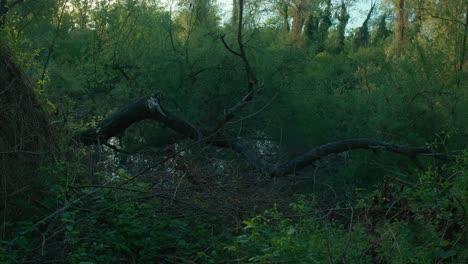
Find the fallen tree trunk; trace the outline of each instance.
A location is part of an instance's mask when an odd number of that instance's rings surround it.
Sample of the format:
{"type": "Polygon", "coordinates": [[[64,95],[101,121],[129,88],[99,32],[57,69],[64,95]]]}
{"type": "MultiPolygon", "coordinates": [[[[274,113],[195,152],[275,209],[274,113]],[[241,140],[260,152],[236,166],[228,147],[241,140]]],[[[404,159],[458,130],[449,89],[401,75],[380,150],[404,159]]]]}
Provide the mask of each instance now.
{"type": "Polygon", "coordinates": [[[156,94],[143,97],[124,107],[103,121],[94,128],[90,128],[78,134],[75,138],[79,141],[86,145],[101,144],[106,142],[110,138],[120,134],[133,124],[146,119],[151,119],[159,122],[179,133],[193,139],[199,139],[201,132],[187,122],[163,110],[160,104],[160,94],[156,94]]]}
{"type": "Polygon", "coordinates": [[[382,150],[413,157],[420,155],[428,155],[440,158],[444,158],[443,155],[436,153],[429,148],[419,147],[414,147],[394,144],[387,142],[378,140],[362,138],[352,139],[329,143],[316,147],[302,155],[299,156],[274,168],[270,173],[271,176],[280,176],[296,172],[310,165],[316,161],[328,155],[335,154],[357,149],[363,149],[382,150]]]}
{"type": "Polygon", "coordinates": [[[103,121],[95,128],[88,129],[78,134],[75,139],[86,145],[101,144],[106,144],[107,140],[122,133],[133,124],[146,119],[153,120],[158,122],[170,128],[181,135],[201,143],[210,144],[219,147],[228,148],[241,155],[253,169],[261,173],[276,177],[298,172],[318,160],[331,154],[335,154],[357,149],[362,149],[381,150],[395,153],[407,156],[412,158],[417,156],[426,155],[444,159],[446,156],[435,152],[429,148],[400,145],[378,140],[359,138],[329,143],[315,147],[309,151],[293,159],[277,165],[267,163],[247,141],[238,137],[229,137],[222,134],[220,130],[212,130],[204,128],[198,128],[173,114],[163,109],[159,94],[143,97],[124,107],[103,121]]]}
{"type": "Polygon", "coordinates": [[[278,165],[270,164],[264,160],[254,147],[250,145],[248,141],[238,137],[230,137],[223,134],[222,129],[227,122],[248,103],[252,101],[257,83],[256,75],[248,60],[243,43],[243,35],[242,37],[244,1],[238,1],[239,9],[238,34],[237,39],[239,52],[229,47],[222,35],[221,39],[226,48],[241,59],[245,67],[247,80],[247,93],[238,104],[228,110],[217,119],[214,127],[210,129],[197,127],[163,109],[161,105],[161,96],[157,94],[151,96],[143,97],[121,109],[99,124],[96,128],[92,128],[78,134],[75,138],[86,145],[99,144],[107,144],[108,139],[120,134],[133,124],[146,119],[154,120],[170,128],[179,134],[190,139],[223,148],[228,148],[242,156],[252,168],[261,173],[276,177],[298,172],[318,160],[326,156],[356,149],[377,149],[405,155],[413,158],[418,155],[430,155],[440,158],[445,156],[436,153],[430,149],[398,145],[382,141],[370,139],[353,139],[325,144],[314,148],[302,155],[278,165]]]}

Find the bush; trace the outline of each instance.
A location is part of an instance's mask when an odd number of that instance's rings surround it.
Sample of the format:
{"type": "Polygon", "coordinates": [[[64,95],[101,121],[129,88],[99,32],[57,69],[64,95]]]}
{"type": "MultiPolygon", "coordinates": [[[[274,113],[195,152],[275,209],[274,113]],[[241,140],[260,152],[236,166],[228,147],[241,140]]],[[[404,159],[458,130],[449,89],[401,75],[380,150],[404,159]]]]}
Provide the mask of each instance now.
{"type": "Polygon", "coordinates": [[[430,262],[467,263],[468,251],[465,246],[466,233],[464,228],[466,217],[465,209],[466,205],[468,170],[468,155],[464,154],[453,165],[437,170],[431,170],[414,175],[420,179],[415,183],[407,185],[397,181],[383,183],[383,188],[358,201],[354,207],[342,206],[326,210],[319,210],[312,197],[300,196],[297,202],[291,204],[291,210],[287,213],[272,209],[243,223],[245,227],[235,241],[225,250],[241,262],[253,262],[266,263],[277,262],[310,263],[336,262],[351,263],[425,263],[430,262]]]}

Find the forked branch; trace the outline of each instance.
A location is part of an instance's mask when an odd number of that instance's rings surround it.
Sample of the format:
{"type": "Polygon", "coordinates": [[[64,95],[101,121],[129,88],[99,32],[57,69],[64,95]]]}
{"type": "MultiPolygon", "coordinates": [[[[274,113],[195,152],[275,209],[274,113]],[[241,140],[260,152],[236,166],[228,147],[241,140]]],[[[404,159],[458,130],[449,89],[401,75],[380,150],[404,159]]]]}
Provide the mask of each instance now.
{"type": "Polygon", "coordinates": [[[214,131],[217,131],[225,125],[229,121],[234,117],[234,113],[238,112],[244,106],[249,102],[253,100],[256,85],[258,81],[255,73],[251,66],[249,61],[247,57],[243,41],[243,29],[244,21],[243,23],[244,13],[244,0],[238,0],[238,8],[239,12],[238,17],[238,25],[237,40],[239,52],[234,50],[226,43],[225,39],[225,35],[221,35],[221,40],[223,44],[228,51],[241,58],[244,66],[247,78],[247,93],[234,107],[228,108],[217,122],[214,131]]]}
{"type": "Polygon", "coordinates": [[[297,172],[311,165],[316,161],[329,155],[357,149],[362,149],[381,150],[395,153],[407,156],[411,158],[418,156],[430,156],[441,159],[447,159],[445,155],[437,153],[428,148],[420,147],[415,147],[400,145],[373,139],[353,139],[329,143],[316,147],[305,153],[291,160],[276,165],[267,163],[249,142],[239,137],[234,138],[223,135],[221,132],[212,133],[206,128],[198,128],[189,123],[166,110],[161,104],[161,97],[159,93],[151,96],[143,97],[132,103],[124,107],[103,121],[95,128],[91,128],[76,135],[75,139],[86,145],[101,144],[105,144],[107,140],[122,133],[133,124],[146,119],[156,121],[170,128],[181,135],[196,141],[222,148],[227,148],[241,155],[246,162],[254,169],[258,172],[269,175],[273,177],[277,177],[297,172]]]}
{"type": "Polygon", "coordinates": [[[281,176],[300,171],[301,170],[318,160],[332,154],[336,154],[352,150],[360,149],[381,150],[395,153],[407,156],[411,158],[417,156],[432,156],[439,159],[447,159],[446,155],[434,152],[433,150],[423,147],[415,147],[403,145],[400,145],[373,139],[359,138],[357,139],[352,139],[329,143],[318,146],[305,153],[272,169],[269,173],[272,177],[277,176],[281,176]]]}

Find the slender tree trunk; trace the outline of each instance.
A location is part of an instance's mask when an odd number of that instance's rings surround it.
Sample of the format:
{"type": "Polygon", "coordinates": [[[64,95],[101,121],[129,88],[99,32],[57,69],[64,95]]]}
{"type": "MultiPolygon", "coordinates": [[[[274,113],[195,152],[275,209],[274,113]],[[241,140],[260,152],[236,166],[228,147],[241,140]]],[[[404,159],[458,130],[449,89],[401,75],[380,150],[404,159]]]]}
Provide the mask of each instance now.
{"type": "Polygon", "coordinates": [[[48,51],[47,55],[43,68],[40,81],[40,85],[43,85],[46,73],[50,59],[55,47],[56,40],[57,40],[62,21],[65,9],[68,2],[68,0],[66,0],[63,4],[59,17],[56,28],[54,37],[48,51]]]}
{"type": "Polygon", "coordinates": [[[293,21],[292,30],[293,36],[297,39],[299,39],[302,33],[302,29],[304,24],[304,13],[305,5],[304,0],[301,0],[297,5],[294,11],[293,16],[293,21]]]}
{"type": "Polygon", "coordinates": [[[423,20],[423,12],[424,14],[422,7],[423,9],[423,2],[421,1],[418,2],[418,8],[417,6],[414,20],[415,28],[415,32],[417,35],[420,34],[422,26],[423,20]]]}
{"type": "Polygon", "coordinates": [[[239,8],[238,7],[238,0],[233,0],[232,3],[233,4],[231,20],[231,24],[234,28],[237,25],[238,21],[239,8]]]}
{"type": "Polygon", "coordinates": [[[285,33],[287,33],[290,31],[289,18],[288,11],[289,13],[289,7],[287,3],[285,2],[284,1],[281,5],[281,12],[283,23],[283,28],[282,28],[285,33]]]}
{"type": "Polygon", "coordinates": [[[340,14],[338,18],[339,22],[338,27],[338,36],[336,46],[336,50],[338,53],[343,51],[344,50],[345,40],[345,33],[346,27],[350,17],[347,11],[344,0],[342,0],[341,3],[340,10],[340,14]]]}
{"type": "Polygon", "coordinates": [[[6,17],[5,17],[8,11],[7,0],[0,0],[0,28],[3,28],[6,22],[6,17]]]}
{"type": "MultiPolygon", "coordinates": [[[[461,49],[460,61],[459,70],[460,75],[463,71],[465,61],[466,53],[467,40],[468,30],[468,2],[466,2],[465,7],[465,15],[464,32],[462,44],[461,49]]],[[[459,77],[457,82],[457,86],[459,89],[461,82],[461,77],[459,77]]]]}
{"type": "Polygon", "coordinates": [[[405,0],[399,0],[397,10],[397,22],[395,44],[396,52],[396,56],[399,57],[401,56],[403,46],[405,29],[406,27],[406,21],[405,0]]]}
{"type": "Polygon", "coordinates": [[[369,43],[370,36],[369,29],[369,21],[375,7],[376,2],[374,2],[371,7],[366,18],[363,23],[361,27],[359,27],[356,35],[353,41],[353,50],[355,51],[359,49],[360,47],[364,47],[368,45],[369,43]]]}
{"type": "Polygon", "coordinates": [[[208,18],[210,5],[209,4],[209,0],[195,0],[193,6],[194,4],[195,17],[195,21],[200,25],[207,24],[205,23],[209,20],[208,18]]]}
{"type": "Polygon", "coordinates": [[[316,51],[318,53],[325,51],[325,41],[326,41],[328,37],[328,33],[329,29],[332,25],[331,2],[331,0],[328,0],[326,8],[322,16],[318,30],[319,35],[317,40],[317,44],[316,51]]]}

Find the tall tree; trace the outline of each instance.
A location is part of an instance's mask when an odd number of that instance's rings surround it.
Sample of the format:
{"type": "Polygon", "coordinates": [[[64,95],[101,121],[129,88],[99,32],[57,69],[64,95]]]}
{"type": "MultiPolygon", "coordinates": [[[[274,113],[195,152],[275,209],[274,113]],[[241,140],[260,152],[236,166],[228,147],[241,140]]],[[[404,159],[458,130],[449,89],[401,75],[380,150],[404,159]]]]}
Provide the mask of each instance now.
{"type": "Polygon", "coordinates": [[[305,13],[307,10],[307,0],[297,0],[292,3],[293,9],[292,11],[293,15],[292,32],[293,36],[297,39],[299,39],[302,33],[303,28],[305,20],[305,13]]]}
{"type": "Polygon", "coordinates": [[[430,36],[432,47],[437,42],[440,48],[449,51],[446,58],[452,60],[458,74],[457,83],[457,87],[459,87],[463,78],[462,74],[466,63],[466,56],[468,29],[468,0],[442,0],[440,1],[419,1],[416,7],[415,23],[419,24],[417,28],[416,32],[425,35],[430,36]],[[426,24],[432,30],[422,30],[426,24]],[[418,23],[418,17],[422,17],[418,23]]]}
{"type": "Polygon", "coordinates": [[[289,5],[285,0],[281,0],[278,4],[282,21],[282,28],[283,32],[287,32],[286,33],[290,31],[289,18],[289,5]]]}
{"type": "Polygon", "coordinates": [[[238,21],[239,8],[238,5],[238,0],[232,0],[232,6],[233,4],[232,11],[231,20],[231,24],[234,28],[237,25],[238,21]]]}
{"type": "Polygon", "coordinates": [[[407,13],[405,9],[405,0],[397,0],[396,10],[397,10],[395,37],[395,46],[396,56],[400,58],[402,51],[404,42],[405,32],[408,16],[407,18],[407,13]]]}
{"type": "Polygon", "coordinates": [[[423,5],[423,0],[419,0],[417,3],[417,7],[415,9],[415,15],[413,20],[414,28],[415,33],[418,34],[422,31],[421,30],[423,23],[424,18],[423,5]]]}
{"type": "Polygon", "coordinates": [[[338,14],[338,20],[339,22],[337,27],[338,35],[336,42],[336,51],[338,52],[342,52],[344,48],[345,42],[345,32],[347,24],[350,18],[349,14],[346,7],[344,0],[341,1],[339,16],[338,14]]]}
{"type": "MultiPolygon", "coordinates": [[[[462,72],[465,63],[466,55],[467,44],[468,30],[468,1],[465,1],[465,12],[464,31],[462,45],[460,59],[459,71],[462,72]]],[[[459,87],[460,85],[460,80],[462,79],[459,79],[458,84],[459,87]]]]}
{"type": "Polygon", "coordinates": [[[366,46],[368,45],[369,41],[369,35],[370,37],[369,30],[369,21],[370,19],[376,4],[376,2],[374,2],[371,6],[371,7],[367,15],[365,20],[364,20],[362,25],[358,29],[356,34],[353,40],[353,49],[356,50],[361,47],[366,46]]]}
{"type": "Polygon", "coordinates": [[[377,26],[376,32],[374,37],[372,41],[374,45],[375,44],[378,43],[383,40],[384,40],[389,36],[391,32],[387,27],[387,21],[386,23],[387,16],[388,15],[384,14],[380,16],[377,26]]]}
{"type": "Polygon", "coordinates": [[[53,37],[52,41],[49,47],[48,51],[44,64],[40,80],[40,84],[42,85],[46,76],[47,68],[49,64],[50,60],[51,57],[54,50],[57,39],[64,15],[65,9],[68,3],[68,0],[66,0],[59,4],[61,4],[60,12],[56,26],[55,33],[53,37]]]}
{"type": "Polygon", "coordinates": [[[179,0],[179,4],[184,7],[191,11],[191,17],[196,25],[206,25],[212,22],[213,14],[213,0],[179,0]]]}
{"type": "Polygon", "coordinates": [[[317,52],[321,52],[325,50],[325,42],[328,37],[328,31],[329,29],[332,25],[332,18],[331,9],[332,11],[331,4],[331,0],[327,0],[325,9],[322,14],[321,19],[318,30],[318,37],[316,45],[316,50],[317,52]]]}
{"type": "Polygon", "coordinates": [[[196,16],[196,21],[202,24],[206,23],[209,16],[210,0],[197,0],[195,1],[194,2],[194,8],[196,16]]]}
{"type": "Polygon", "coordinates": [[[310,12],[309,16],[305,25],[305,30],[304,28],[305,34],[305,36],[310,44],[315,44],[319,36],[318,35],[319,22],[320,22],[318,17],[313,13],[315,12],[310,12]]]}

